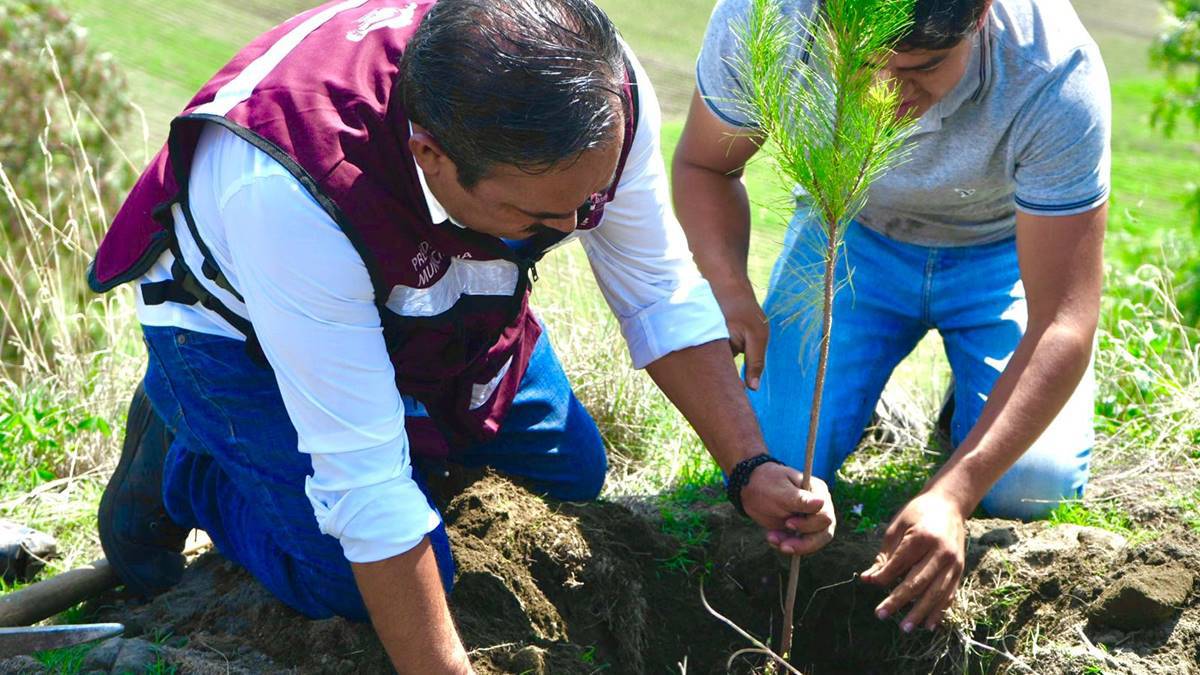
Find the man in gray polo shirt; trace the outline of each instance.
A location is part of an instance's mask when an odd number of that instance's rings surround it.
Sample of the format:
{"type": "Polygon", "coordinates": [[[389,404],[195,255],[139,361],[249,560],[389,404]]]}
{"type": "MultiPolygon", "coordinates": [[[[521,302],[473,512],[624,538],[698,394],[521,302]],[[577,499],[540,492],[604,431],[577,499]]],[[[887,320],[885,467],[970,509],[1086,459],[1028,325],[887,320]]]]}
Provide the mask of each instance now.
{"type": "MultiPolygon", "coordinates": [[[[902,95],[901,113],[920,117],[908,161],[875,183],[864,211],[847,230],[839,281],[854,280],[835,299],[831,354],[813,473],[828,481],[853,450],[892,371],[931,328],[940,331],[956,382],[951,432],[954,455],[892,521],[875,564],[862,577],[881,586],[901,581],[875,612],[884,619],[912,604],[900,627],[935,627],[952,600],[964,565],[964,520],[979,506],[994,516],[1032,518],[1043,515],[1063,499],[1080,497],[1087,480],[1094,390],[1090,361],[1098,315],[1109,177],[1110,92],[1100,54],[1067,0],[916,0],[914,28],[886,64],[902,95]]],[[[823,231],[801,198],[761,309],[746,273],[750,218],[741,172],[763,140],[737,103],[740,92],[735,66],[750,0],[719,0],[712,16],[697,67],[697,90],[674,160],[674,203],[696,258],[724,311],[735,349],[746,352],[746,383],[772,453],[793,467],[802,467],[818,330],[795,301],[819,276],[823,231]]],[[[785,12],[799,21],[817,11],[815,0],[784,0],[785,12]]]]}

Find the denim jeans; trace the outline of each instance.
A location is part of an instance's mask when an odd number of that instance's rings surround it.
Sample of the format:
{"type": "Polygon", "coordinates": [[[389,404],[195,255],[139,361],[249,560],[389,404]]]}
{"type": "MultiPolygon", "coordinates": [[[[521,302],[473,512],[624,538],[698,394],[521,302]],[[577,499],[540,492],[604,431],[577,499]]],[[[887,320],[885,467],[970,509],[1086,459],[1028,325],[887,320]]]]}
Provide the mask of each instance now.
{"type": "MultiPolygon", "coordinates": [[[[914,245],[893,240],[854,222],[847,229],[835,274],[840,289],[835,296],[829,360],[815,452],[814,474],[829,482],[857,444],[886,383],[896,366],[932,328],[940,332],[955,382],[951,442],[957,448],[979,418],[989,394],[1023,336],[1028,318],[1014,239],[978,246],[937,248],[914,245]]],[[[792,223],[783,251],[774,268],[764,306],[769,319],[770,337],[760,389],[750,395],[771,452],[793,467],[804,468],[804,446],[814,386],[820,327],[824,232],[802,207],[792,223]]],[[[1094,378],[1091,366],[1073,395],[1051,425],[987,494],[981,506],[993,516],[1029,519],[1044,515],[1063,499],[1080,497],[1088,479],[1089,459],[1094,440],[1093,418],[1094,378]]]]}
{"type": "MultiPolygon", "coordinates": [[[[181,526],[205,530],[223,556],[244,567],[280,600],[313,619],[335,615],[366,622],[368,615],[338,540],[320,532],[303,484],[313,467],[308,456],[299,452],[296,432],[286,412],[273,372],[250,361],[240,341],[171,327],[142,326],[150,357],[144,385],[155,409],[176,436],[164,466],[164,500],[171,517],[181,526]]],[[[598,496],[607,470],[605,450],[595,423],[574,395],[547,337],[538,342],[511,410],[497,438],[461,453],[455,460],[471,466],[488,466],[528,480],[535,489],[560,499],[585,500],[598,496]]],[[[455,569],[443,524],[429,535],[444,584],[449,591],[455,569]]]]}

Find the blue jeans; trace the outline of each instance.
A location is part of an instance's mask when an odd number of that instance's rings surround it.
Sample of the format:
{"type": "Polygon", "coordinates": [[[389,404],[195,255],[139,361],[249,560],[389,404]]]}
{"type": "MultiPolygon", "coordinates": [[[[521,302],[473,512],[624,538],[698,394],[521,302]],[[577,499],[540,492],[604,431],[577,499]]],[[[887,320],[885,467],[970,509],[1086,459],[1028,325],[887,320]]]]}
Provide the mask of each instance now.
{"type": "MultiPolygon", "coordinates": [[[[320,532],[303,484],[312,471],[310,457],[298,451],[297,434],[286,412],[273,372],[252,363],[240,341],[171,327],[142,326],[150,357],[144,385],[155,409],[176,436],[164,466],[164,499],[169,515],[181,526],[205,530],[223,556],[244,567],[280,600],[313,619],[337,615],[366,622],[368,615],[338,540],[320,532]]],[[[576,398],[545,335],[536,346],[512,408],[497,438],[462,453],[454,459],[470,466],[488,466],[528,480],[535,489],[560,499],[585,500],[598,496],[608,467],[604,447],[595,423],[576,398]]],[[[429,534],[444,584],[449,591],[455,571],[444,525],[429,534]]]]}
{"type": "MultiPolygon", "coordinates": [[[[955,381],[951,442],[957,448],[977,422],[992,388],[1024,335],[1028,315],[1014,239],[986,245],[942,248],[905,244],[853,222],[846,232],[836,271],[839,290],[835,297],[829,361],[815,451],[814,474],[829,482],[856,446],[891,373],[931,328],[940,331],[955,381]]],[[[783,251],[774,268],[764,308],[769,318],[770,336],[760,389],[750,397],[771,451],[791,466],[803,468],[805,439],[811,407],[820,334],[821,290],[825,234],[802,206],[790,228],[783,251]]],[[[1090,451],[1094,441],[1093,418],[1094,378],[1090,366],[1074,395],[1047,430],[993,487],[981,504],[993,516],[1028,519],[1043,516],[1065,498],[1080,497],[1088,479],[1090,451]]]]}

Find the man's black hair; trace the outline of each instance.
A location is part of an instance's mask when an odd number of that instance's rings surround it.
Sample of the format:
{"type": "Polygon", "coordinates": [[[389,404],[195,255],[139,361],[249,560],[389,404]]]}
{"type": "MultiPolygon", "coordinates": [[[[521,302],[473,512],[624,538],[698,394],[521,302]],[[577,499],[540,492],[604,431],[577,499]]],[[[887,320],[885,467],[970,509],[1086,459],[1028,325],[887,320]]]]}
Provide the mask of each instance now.
{"type": "Polygon", "coordinates": [[[496,165],[510,165],[532,173],[544,171],[612,140],[615,126],[622,119],[624,59],[617,32],[605,13],[589,0],[441,0],[431,9],[409,43],[400,63],[401,79],[399,94],[410,120],[426,129],[456,165],[459,183],[469,190],[496,165]]]}
{"type": "Polygon", "coordinates": [[[985,10],[988,6],[988,0],[915,0],[914,21],[909,35],[902,40],[897,48],[901,51],[924,50],[938,50],[951,48],[974,33],[985,10]]]}

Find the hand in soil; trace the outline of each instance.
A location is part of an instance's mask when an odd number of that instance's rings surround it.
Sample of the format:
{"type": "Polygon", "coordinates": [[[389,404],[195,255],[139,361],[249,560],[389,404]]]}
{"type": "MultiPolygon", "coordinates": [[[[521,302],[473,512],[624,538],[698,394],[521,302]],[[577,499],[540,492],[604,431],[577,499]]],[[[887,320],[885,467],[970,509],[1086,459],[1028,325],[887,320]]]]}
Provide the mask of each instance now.
{"type": "Polygon", "coordinates": [[[886,586],[898,579],[904,579],[876,609],[876,615],[882,620],[894,615],[912,602],[913,606],[900,625],[908,633],[922,625],[931,630],[937,627],[944,613],[952,602],[963,572],[965,557],[965,517],[952,501],[935,492],[927,492],[913,499],[892,521],[885,534],[883,545],[873,566],[862,574],[862,579],[869,583],[886,586]]]}
{"type": "Polygon", "coordinates": [[[802,490],[803,474],[787,466],[768,463],[755,469],[742,493],[743,506],[749,516],[757,523],[767,529],[767,543],[785,554],[811,554],[832,541],[836,520],[833,505],[828,489],[824,482],[814,476],[809,490],[802,490]]]}

